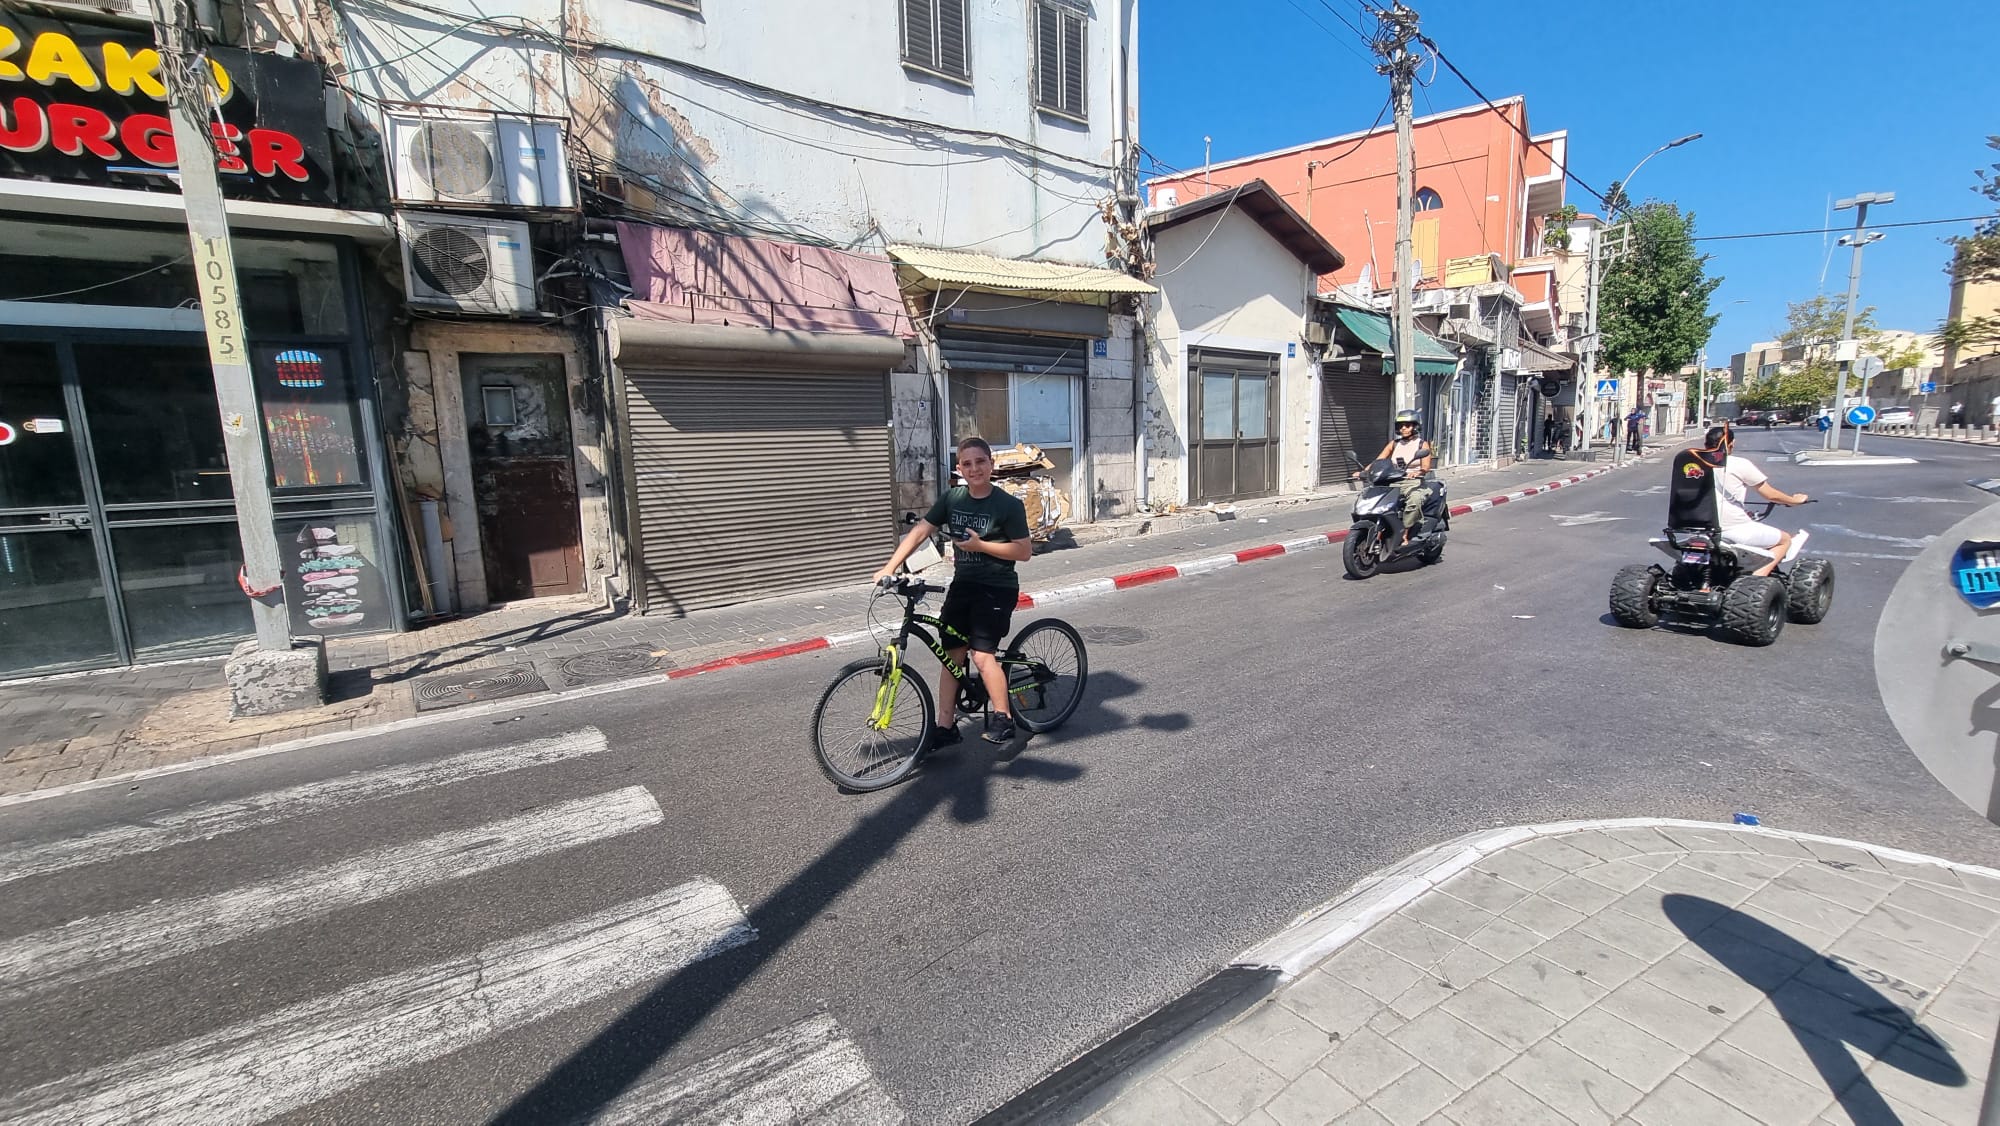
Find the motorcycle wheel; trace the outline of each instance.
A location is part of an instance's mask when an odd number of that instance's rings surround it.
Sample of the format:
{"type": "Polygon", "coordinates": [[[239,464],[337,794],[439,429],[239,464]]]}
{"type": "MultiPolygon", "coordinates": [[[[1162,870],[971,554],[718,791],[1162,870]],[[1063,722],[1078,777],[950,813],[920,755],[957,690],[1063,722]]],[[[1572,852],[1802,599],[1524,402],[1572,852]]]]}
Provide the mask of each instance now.
{"type": "Polygon", "coordinates": [[[1375,525],[1364,523],[1353,525],[1342,545],[1343,563],[1349,578],[1364,580],[1372,577],[1380,570],[1381,560],[1375,548],[1375,540],[1379,537],[1375,525]]]}
{"type": "Polygon", "coordinates": [[[1440,532],[1435,540],[1422,554],[1422,561],[1427,565],[1434,565],[1441,561],[1445,543],[1443,536],[1440,532]]]}

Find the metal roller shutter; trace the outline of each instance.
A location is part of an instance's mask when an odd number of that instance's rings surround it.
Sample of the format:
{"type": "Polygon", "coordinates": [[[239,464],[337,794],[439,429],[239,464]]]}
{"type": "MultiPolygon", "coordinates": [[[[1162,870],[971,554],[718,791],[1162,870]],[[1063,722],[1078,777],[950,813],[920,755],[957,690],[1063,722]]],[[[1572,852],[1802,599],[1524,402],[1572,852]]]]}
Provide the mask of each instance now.
{"type": "Polygon", "coordinates": [[[866,579],[894,547],[893,468],[887,380],[883,374],[628,372],[625,385],[636,510],[635,537],[646,612],[676,614],[866,579]],[[808,554],[790,544],[800,538],[815,544],[808,554]]]}
{"type": "Polygon", "coordinates": [[[955,370],[1061,375],[1081,377],[1088,373],[1090,343],[1087,339],[1043,336],[1004,332],[980,332],[961,329],[940,330],[938,339],[942,358],[948,367],[955,370]]]}
{"type": "Polygon", "coordinates": [[[1511,458],[1519,456],[1517,440],[1517,429],[1520,377],[1503,373],[1500,380],[1499,415],[1498,431],[1500,444],[1495,456],[1499,458],[1511,458]]]}
{"type": "Polygon", "coordinates": [[[1335,365],[1345,366],[1343,362],[1331,361],[1323,368],[1320,416],[1319,452],[1320,456],[1319,485],[1330,485],[1346,480],[1354,469],[1347,456],[1352,450],[1365,460],[1373,457],[1390,439],[1393,397],[1392,378],[1379,373],[1379,364],[1362,363],[1363,371],[1354,372],[1334,370],[1335,365]]]}

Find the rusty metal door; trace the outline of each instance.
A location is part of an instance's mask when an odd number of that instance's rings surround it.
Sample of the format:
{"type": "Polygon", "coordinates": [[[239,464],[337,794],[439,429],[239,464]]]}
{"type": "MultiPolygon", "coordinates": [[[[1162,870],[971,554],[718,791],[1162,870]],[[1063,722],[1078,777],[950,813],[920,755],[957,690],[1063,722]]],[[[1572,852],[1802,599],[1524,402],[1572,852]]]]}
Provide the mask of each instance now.
{"type": "Polygon", "coordinates": [[[461,354],[460,361],[464,406],[489,601],[498,602],[582,592],[584,580],[568,399],[562,357],[548,354],[461,354]]]}

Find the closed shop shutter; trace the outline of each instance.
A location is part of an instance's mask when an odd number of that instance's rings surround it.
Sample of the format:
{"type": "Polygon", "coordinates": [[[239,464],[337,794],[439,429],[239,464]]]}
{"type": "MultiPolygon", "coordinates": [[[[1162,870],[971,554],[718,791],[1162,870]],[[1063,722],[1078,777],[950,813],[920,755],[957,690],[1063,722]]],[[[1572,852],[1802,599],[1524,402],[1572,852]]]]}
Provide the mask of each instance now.
{"type": "Polygon", "coordinates": [[[1322,486],[1346,480],[1354,469],[1347,455],[1352,451],[1365,460],[1373,458],[1390,440],[1393,396],[1392,379],[1380,373],[1380,361],[1361,361],[1362,371],[1334,370],[1345,367],[1347,362],[1335,360],[1323,366],[1319,446],[1320,459],[1319,482],[1322,486]]]}
{"type": "Polygon", "coordinates": [[[625,384],[636,513],[634,532],[645,612],[679,614],[763,597],[865,580],[894,548],[893,467],[886,374],[628,371],[625,384]],[[809,553],[795,546],[802,539],[815,545],[809,553]]]}
{"type": "Polygon", "coordinates": [[[1521,376],[1502,373],[1499,405],[1500,418],[1498,430],[1501,444],[1496,456],[1502,458],[1519,457],[1519,448],[1516,440],[1520,384],[1521,376]]]}
{"type": "Polygon", "coordinates": [[[1081,377],[1087,375],[1090,340],[1017,333],[946,329],[939,332],[939,345],[945,365],[956,371],[983,371],[1074,376],[1081,377]]]}

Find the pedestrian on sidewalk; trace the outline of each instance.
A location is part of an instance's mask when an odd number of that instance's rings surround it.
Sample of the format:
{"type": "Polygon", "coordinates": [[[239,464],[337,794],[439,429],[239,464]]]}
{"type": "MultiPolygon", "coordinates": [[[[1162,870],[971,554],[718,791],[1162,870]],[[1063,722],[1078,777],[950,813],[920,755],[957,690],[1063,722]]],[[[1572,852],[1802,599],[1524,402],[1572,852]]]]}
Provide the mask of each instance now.
{"type": "Polygon", "coordinates": [[[988,694],[988,727],[982,738],[1006,746],[1015,736],[1005,675],[995,652],[1010,630],[1011,616],[1020,596],[1016,564],[1032,557],[1030,531],[1023,502],[992,484],[994,462],[990,444],[980,437],[969,437],[958,443],[957,472],[966,484],[948,490],[906,536],[874,579],[878,584],[894,576],[898,568],[937,531],[944,528],[954,541],[954,574],[939,615],[951,661],[942,665],[932,747],[957,743],[956,710],[959,682],[952,667],[964,667],[968,655],[988,694]]]}
{"type": "Polygon", "coordinates": [[[1642,429],[1648,417],[1647,413],[1643,407],[1636,407],[1625,419],[1629,452],[1635,455],[1642,453],[1642,429]]]}
{"type": "Polygon", "coordinates": [[[1950,424],[1954,426],[1962,425],[1966,406],[1962,400],[1951,404],[1949,410],[1950,424]]]}

